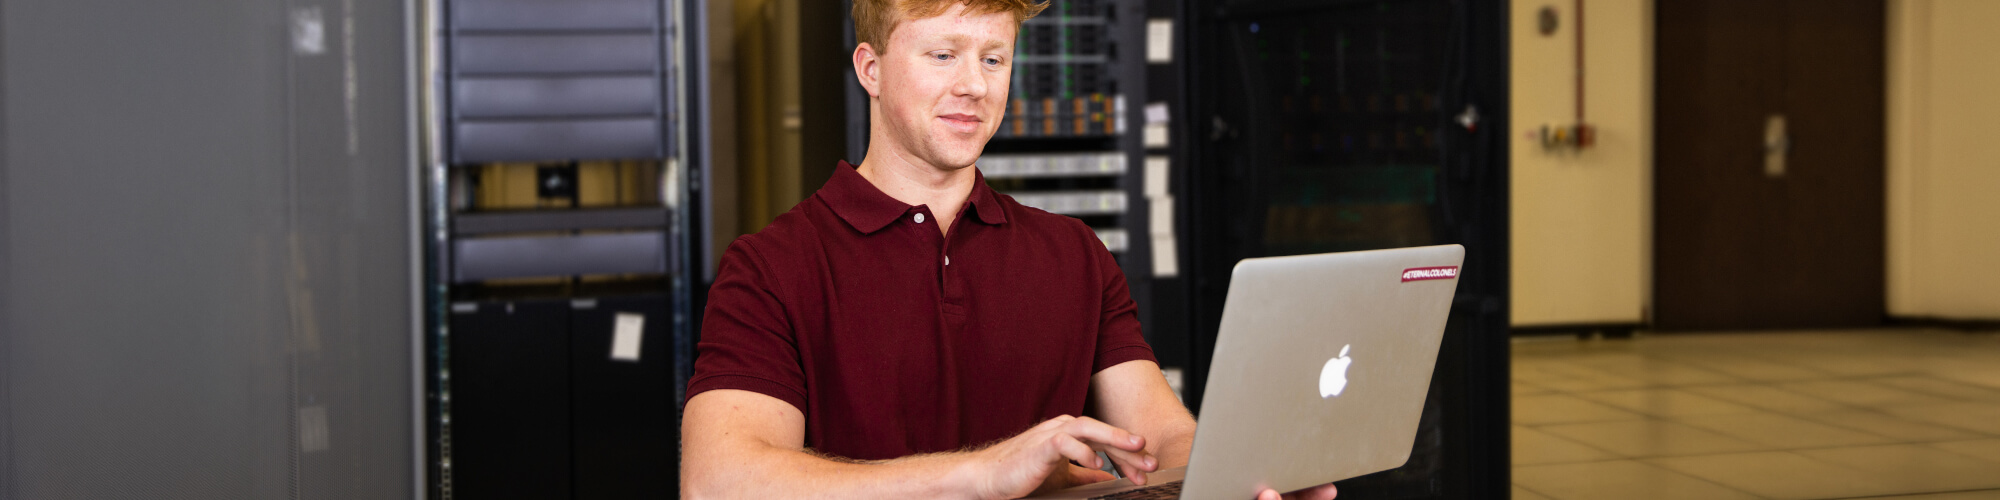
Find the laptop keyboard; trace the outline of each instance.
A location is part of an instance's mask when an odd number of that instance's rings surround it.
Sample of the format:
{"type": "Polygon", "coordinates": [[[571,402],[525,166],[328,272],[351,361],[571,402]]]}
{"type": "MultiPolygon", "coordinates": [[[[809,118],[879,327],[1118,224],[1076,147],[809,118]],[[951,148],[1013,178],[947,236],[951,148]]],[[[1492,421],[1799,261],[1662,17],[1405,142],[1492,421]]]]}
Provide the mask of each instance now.
{"type": "Polygon", "coordinates": [[[1173,500],[1178,498],[1182,490],[1182,480],[1165,483],[1124,491],[1104,496],[1092,497],[1092,500],[1173,500]]]}

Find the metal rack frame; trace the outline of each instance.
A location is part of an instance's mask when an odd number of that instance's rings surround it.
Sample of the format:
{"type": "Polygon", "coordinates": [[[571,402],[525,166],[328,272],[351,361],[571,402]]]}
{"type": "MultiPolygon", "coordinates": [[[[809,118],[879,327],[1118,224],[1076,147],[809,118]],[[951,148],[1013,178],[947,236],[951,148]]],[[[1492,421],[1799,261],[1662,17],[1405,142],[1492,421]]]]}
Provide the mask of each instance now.
{"type": "MultiPolygon", "coordinates": [[[[415,5],[416,73],[423,83],[414,99],[423,136],[421,153],[423,261],[424,335],[420,340],[423,443],[418,444],[424,466],[418,488],[445,499],[452,497],[451,386],[450,320],[460,291],[486,279],[543,276],[610,275],[632,273],[663,276],[656,290],[626,290],[664,297],[670,318],[676,409],[683,403],[683,382],[691,371],[694,331],[692,262],[701,262],[705,192],[706,141],[710,111],[698,97],[708,92],[702,65],[708,60],[702,40],[707,0],[599,0],[580,4],[523,0],[425,0],[415,5]],[[658,161],[658,205],[539,211],[466,211],[465,166],[496,161],[567,161],[579,158],[658,161]],[[453,22],[457,4],[551,10],[572,16],[567,20],[483,10],[490,25],[475,34],[493,35],[505,45],[526,37],[576,38],[588,30],[562,24],[582,18],[617,19],[632,24],[610,34],[651,39],[651,73],[611,74],[587,68],[548,67],[524,73],[486,71],[482,87],[459,79],[452,38],[462,33],[453,22]],[[497,137],[466,129],[463,122],[496,119],[522,125],[497,137]],[[470,154],[459,149],[470,132],[487,148],[470,154]],[[607,144],[593,128],[610,127],[622,144],[607,144]],[[649,23],[627,17],[635,8],[658,16],[649,23]],[[550,136],[562,143],[530,148],[520,146],[550,136]],[[649,119],[630,115],[640,103],[651,107],[649,119]],[[486,111],[462,114],[460,104],[475,104],[486,111]],[[650,120],[649,126],[635,126],[636,120],[650,120]],[[579,71],[572,76],[550,74],[579,71]]],[[[565,61],[543,60],[560,67],[565,61]]]]}

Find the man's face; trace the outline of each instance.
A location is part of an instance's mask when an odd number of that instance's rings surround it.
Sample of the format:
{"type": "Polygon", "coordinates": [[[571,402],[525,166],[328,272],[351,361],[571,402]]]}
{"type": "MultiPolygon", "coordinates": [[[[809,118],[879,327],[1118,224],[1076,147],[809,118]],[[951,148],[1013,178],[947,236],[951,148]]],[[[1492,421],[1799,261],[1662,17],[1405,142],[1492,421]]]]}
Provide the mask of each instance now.
{"type": "Polygon", "coordinates": [[[954,169],[972,165],[997,129],[1006,107],[1018,25],[1010,13],[964,16],[965,5],[956,4],[940,16],[901,22],[892,30],[886,47],[877,47],[879,62],[879,105],[888,138],[913,161],[922,161],[939,168],[954,169]]]}

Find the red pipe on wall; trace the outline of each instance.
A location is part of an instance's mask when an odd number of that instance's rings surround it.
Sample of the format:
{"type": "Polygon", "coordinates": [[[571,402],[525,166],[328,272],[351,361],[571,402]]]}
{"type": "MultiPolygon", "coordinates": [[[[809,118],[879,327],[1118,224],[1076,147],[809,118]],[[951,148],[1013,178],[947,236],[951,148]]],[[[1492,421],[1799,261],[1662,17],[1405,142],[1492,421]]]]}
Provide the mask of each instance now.
{"type": "Polygon", "coordinates": [[[1585,122],[1585,96],[1584,21],[1583,0],[1574,0],[1575,48],[1576,55],[1575,64],[1576,68],[1575,75],[1575,100],[1576,124],[1581,127],[1585,122]]]}

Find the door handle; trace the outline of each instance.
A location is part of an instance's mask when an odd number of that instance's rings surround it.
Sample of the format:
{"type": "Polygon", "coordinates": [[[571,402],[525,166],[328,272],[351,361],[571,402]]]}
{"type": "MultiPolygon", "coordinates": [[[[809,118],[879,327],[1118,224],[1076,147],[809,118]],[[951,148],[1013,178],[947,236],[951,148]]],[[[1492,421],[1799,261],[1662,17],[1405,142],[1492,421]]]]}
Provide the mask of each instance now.
{"type": "Polygon", "coordinates": [[[1786,175],[1788,154],[1791,147],[1791,142],[1788,134],[1786,117],[1781,114],[1774,114],[1767,117],[1764,136],[1764,175],[1768,178],[1781,178],[1786,175]]]}

